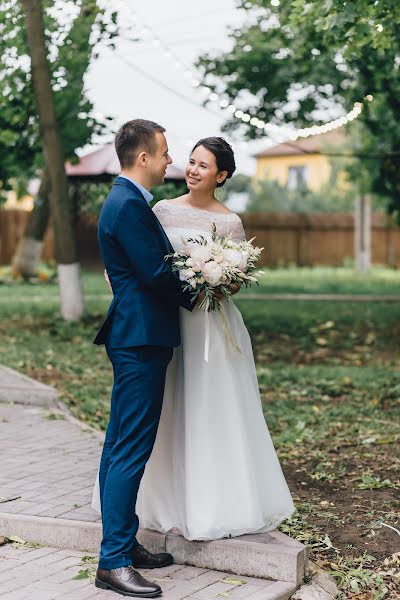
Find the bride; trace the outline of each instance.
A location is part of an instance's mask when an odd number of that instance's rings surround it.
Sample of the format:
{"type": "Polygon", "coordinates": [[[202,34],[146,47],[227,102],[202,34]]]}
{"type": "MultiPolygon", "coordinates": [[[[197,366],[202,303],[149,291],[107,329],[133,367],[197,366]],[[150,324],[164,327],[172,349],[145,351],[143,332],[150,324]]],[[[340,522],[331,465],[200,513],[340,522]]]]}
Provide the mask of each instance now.
{"type": "MultiPolygon", "coordinates": [[[[176,348],[167,372],[162,412],[155,445],[140,485],[137,507],[141,527],[165,533],[179,533],[189,540],[210,540],[272,530],[294,511],[294,506],[275,451],[263,414],[250,338],[239,310],[232,301],[222,300],[222,310],[209,313],[210,324],[209,353],[208,363],[204,359],[205,337],[205,314],[202,310],[186,311],[180,308],[181,346],[176,348]],[[224,320],[229,326],[231,335],[227,335],[224,320]]],[[[191,153],[185,174],[189,193],[175,199],[159,201],[153,209],[176,251],[181,251],[185,239],[202,235],[210,238],[212,223],[216,225],[218,235],[229,235],[236,241],[244,240],[245,235],[240,217],[230,211],[215,198],[215,191],[236,171],[232,148],[223,138],[211,137],[199,140],[191,153]]],[[[93,508],[100,511],[98,480],[93,495],[93,508]]]]}

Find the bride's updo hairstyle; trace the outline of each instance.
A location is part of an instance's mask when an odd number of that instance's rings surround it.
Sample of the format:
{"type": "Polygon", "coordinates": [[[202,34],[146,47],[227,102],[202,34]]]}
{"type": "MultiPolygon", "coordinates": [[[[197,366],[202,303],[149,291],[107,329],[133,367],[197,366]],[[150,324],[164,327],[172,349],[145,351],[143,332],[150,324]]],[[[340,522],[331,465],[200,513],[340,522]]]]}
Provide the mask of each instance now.
{"type": "Polygon", "coordinates": [[[227,171],[228,175],[224,181],[220,183],[217,183],[217,187],[223,186],[227,179],[231,177],[235,171],[236,167],[233,150],[229,143],[223,137],[209,137],[199,140],[193,148],[192,153],[197,147],[202,146],[212,153],[215,157],[218,171],[227,171]]]}

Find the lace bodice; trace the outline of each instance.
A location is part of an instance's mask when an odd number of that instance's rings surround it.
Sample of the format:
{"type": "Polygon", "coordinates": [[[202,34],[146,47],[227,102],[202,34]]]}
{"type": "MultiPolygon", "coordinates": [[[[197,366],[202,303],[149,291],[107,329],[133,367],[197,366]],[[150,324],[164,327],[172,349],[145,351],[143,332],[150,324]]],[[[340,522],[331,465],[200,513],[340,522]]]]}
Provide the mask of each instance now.
{"type": "Polygon", "coordinates": [[[167,234],[176,252],[180,249],[183,238],[192,237],[200,234],[207,237],[211,236],[212,223],[215,223],[218,235],[230,235],[233,240],[242,242],[245,238],[245,234],[241,219],[237,214],[233,213],[226,214],[222,213],[217,213],[187,206],[178,205],[166,200],[161,200],[154,206],[153,210],[167,234]]]}

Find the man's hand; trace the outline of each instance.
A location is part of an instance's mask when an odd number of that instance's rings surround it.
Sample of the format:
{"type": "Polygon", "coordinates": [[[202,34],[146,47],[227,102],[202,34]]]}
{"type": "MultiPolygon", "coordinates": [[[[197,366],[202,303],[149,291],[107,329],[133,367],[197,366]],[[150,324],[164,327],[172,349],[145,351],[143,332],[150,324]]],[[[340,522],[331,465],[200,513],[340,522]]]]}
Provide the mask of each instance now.
{"type": "Polygon", "coordinates": [[[112,288],[106,269],[104,271],[104,277],[107,284],[110,290],[113,291],[112,288]]]}

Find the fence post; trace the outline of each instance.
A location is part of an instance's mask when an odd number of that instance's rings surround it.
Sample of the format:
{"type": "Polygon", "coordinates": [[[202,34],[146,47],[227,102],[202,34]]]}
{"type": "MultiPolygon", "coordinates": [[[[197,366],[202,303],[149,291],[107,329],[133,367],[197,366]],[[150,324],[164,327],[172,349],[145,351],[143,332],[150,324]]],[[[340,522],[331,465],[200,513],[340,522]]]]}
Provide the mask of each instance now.
{"type": "Polygon", "coordinates": [[[357,271],[362,272],[366,272],[370,269],[371,255],[371,222],[370,203],[369,196],[365,194],[364,195],[355,199],[354,228],[355,226],[354,237],[355,266],[357,271]]]}

